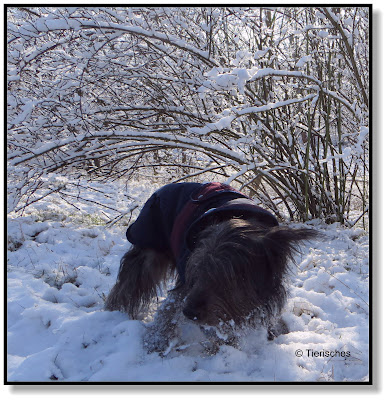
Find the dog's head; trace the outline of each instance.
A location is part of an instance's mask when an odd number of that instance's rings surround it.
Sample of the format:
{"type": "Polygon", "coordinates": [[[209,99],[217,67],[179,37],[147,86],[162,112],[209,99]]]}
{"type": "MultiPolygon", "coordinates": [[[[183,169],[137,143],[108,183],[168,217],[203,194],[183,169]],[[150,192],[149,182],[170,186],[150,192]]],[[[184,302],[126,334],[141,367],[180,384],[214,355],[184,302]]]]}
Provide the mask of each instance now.
{"type": "Polygon", "coordinates": [[[186,317],[201,324],[208,325],[216,325],[221,321],[233,321],[237,324],[247,322],[258,310],[264,318],[274,315],[282,308],[286,297],[286,290],[282,282],[289,262],[297,248],[297,242],[311,238],[316,234],[313,230],[303,229],[291,229],[284,227],[266,227],[253,220],[247,220],[236,218],[209,225],[201,234],[186,266],[186,282],[184,286],[186,294],[183,312],[186,317]]]}

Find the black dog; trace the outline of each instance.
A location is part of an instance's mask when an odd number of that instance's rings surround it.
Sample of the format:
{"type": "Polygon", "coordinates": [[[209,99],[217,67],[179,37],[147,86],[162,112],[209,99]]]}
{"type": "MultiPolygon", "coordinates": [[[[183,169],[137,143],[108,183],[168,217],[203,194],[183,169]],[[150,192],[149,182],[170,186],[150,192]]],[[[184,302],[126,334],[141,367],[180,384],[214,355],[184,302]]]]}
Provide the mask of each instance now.
{"type": "Polygon", "coordinates": [[[159,311],[151,331],[154,338],[148,340],[148,349],[163,351],[168,345],[183,315],[208,331],[208,326],[223,327],[233,327],[259,323],[270,327],[274,316],[279,314],[286,298],[286,291],[283,282],[289,260],[297,250],[297,243],[315,237],[317,232],[309,229],[292,229],[279,226],[275,216],[255,204],[251,199],[227,185],[218,183],[181,183],[166,185],[154,193],[145,204],[138,218],[127,230],[127,239],[134,245],[122,258],[117,281],[106,301],[106,309],[126,311],[132,318],[139,318],[139,313],[146,310],[157,293],[158,287],[172,276],[177,276],[176,285],[159,311]]]}

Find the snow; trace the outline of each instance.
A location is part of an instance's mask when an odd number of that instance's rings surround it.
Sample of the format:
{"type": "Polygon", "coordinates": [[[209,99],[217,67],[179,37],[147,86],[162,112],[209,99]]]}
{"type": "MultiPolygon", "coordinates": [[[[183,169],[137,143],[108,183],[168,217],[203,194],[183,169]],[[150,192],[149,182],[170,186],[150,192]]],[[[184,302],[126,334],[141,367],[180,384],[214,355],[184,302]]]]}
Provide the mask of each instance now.
{"type": "MultiPolygon", "coordinates": [[[[7,306],[8,382],[104,382],[108,381],[139,382],[284,382],[367,381],[369,368],[369,314],[368,299],[369,293],[368,234],[359,227],[344,228],[337,224],[329,225],[314,220],[307,224],[325,233],[327,239],[315,241],[302,247],[303,256],[298,256],[290,278],[290,295],[282,316],[291,331],[268,342],[264,329],[259,328],[244,331],[239,348],[223,345],[217,354],[211,356],[198,351],[168,353],[164,358],[155,353],[147,354],[141,342],[148,322],[130,320],[124,313],[103,311],[104,299],[115,281],[121,256],[129,247],[125,237],[126,222],[107,227],[104,223],[109,216],[104,215],[94,202],[76,203],[79,210],[66,203],[57,194],[53,194],[26,209],[23,215],[10,214],[8,221],[8,257],[7,306]]],[[[157,185],[137,182],[129,187],[129,196],[144,202],[157,185]]],[[[122,187],[112,183],[109,190],[120,193],[116,200],[118,205],[123,192],[122,187]]],[[[100,203],[104,201],[99,191],[93,191],[94,200],[100,203]]],[[[192,325],[191,336],[195,340],[195,330],[192,325]]],[[[305,226],[292,223],[294,227],[305,226]]]]}
{"type": "Polygon", "coordinates": [[[329,36],[329,32],[325,31],[319,31],[318,34],[319,37],[323,39],[329,36]]]}
{"type": "Polygon", "coordinates": [[[344,160],[350,158],[350,157],[353,152],[353,150],[349,147],[345,147],[342,151],[342,153],[339,153],[333,156],[328,156],[328,157],[324,159],[320,159],[319,162],[320,164],[326,163],[331,160],[334,159],[342,159],[344,160]]]}
{"type": "Polygon", "coordinates": [[[284,101],[273,103],[269,103],[265,105],[261,106],[255,106],[243,108],[242,110],[238,111],[238,115],[242,115],[250,113],[257,113],[266,111],[271,110],[277,108],[283,107],[287,105],[306,101],[312,99],[319,97],[313,94],[310,94],[302,98],[291,99],[284,101]]]}
{"type": "Polygon", "coordinates": [[[127,32],[136,33],[142,36],[149,37],[161,40],[162,42],[173,43],[177,47],[182,48],[189,52],[196,54],[200,56],[210,64],[214,64],[217,65],[215,61],[209,58],[208,52],[199,49],[191,45],[185,41],[171,35],[167,35],[163,33],[152,30],[143,29],[142,27],[132,26],[126,26],[121,24],[98,22],[97,24],[89,22],[82,22],[81,26],[84,28],[91,27],[89,28],[110,29],[115,29],[118,31],[123,31],[127,32]]]}
{"type": "Polygon", "coordinates": [[[305,78],[316,83],[317,85],[321,85],[321,81],[320,81],[312,76],[308,75],[305,74],[299,71],[276,70],[272,68],[264,68],[257,70],[251,77],[249,81],[252,82],[258,79],[260,79],[267,76],[285,76],[294,77],[305,78]]]}
{"type": "Polygon", "coordinates": [[[363,149],[363,145],[367,136],[368,136],[369,132],[369,128],[367,127],[361,126],[358,135],[358,139],[356,145],[353,151],[359,154],[360,154],[364,151],[363,149]]]}
{"type": "Polygon", "coordinates": [[[313,59],[311,55],[308,55],[301,57],[297,63],[296,62],[296,67],[301,68],[308,62],[312,61],[313,59]]]}

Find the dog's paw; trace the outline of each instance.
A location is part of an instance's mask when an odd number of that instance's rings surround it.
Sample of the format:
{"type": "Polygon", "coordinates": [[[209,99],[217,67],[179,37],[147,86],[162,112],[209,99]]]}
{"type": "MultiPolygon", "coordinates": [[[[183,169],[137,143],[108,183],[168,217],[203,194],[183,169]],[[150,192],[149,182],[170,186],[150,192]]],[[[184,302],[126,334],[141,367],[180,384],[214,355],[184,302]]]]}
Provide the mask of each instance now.
{"type": "Polygon", "coordinates": [[[170,345],[170,338],[166,334],[166,332],[160,332],[156,327],[151,325],[147,327],[147,329],[143,339],[143,344],[148,354],[153,353],[158,353],[161,355],[167,350],[170,345]]]}
{"type": "Polygon", "coordinates": [[[283,319],[279,318],[276,322],[269,325],[267,329],[267,336],[268,340],[274,340],[276,337],[289,333],[289,329],[287,325],[283,319]]]}

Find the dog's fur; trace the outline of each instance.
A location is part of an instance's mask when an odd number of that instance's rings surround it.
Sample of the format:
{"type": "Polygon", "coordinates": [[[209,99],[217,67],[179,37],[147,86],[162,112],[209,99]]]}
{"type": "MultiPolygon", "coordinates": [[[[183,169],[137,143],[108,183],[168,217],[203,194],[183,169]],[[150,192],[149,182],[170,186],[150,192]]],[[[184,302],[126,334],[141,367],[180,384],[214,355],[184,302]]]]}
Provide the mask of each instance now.
{"type": "MultiPolygon", "coordinates": [[[[272,335],[273,318],[279,314],[284,304],[286,297],[284,278],[288,269],[288,264],[297,250],[297,243],[315,237],[317,232],[307,229],[291,229],[287,227],[269,227],[254,219],[229,218],[225,220],[211,220],[195,240],[195,246],[186,264],[184,285],[177,279],[176,288],[169,292],[168,299],[160,309],[148,336],[148,349],[164,351],[175,334],[174,331],[179,323],[186,318],[203,327],[230,327],[259,324],[266,326],[272,335]]],[[[106,300],[106,309],[111,310],[119,310],[127,312],[132,318],[137,319],[148,307],[157,294],[157,289],[164,282],[177,274],[172,255],[134,246],[122,258],[117,281],[106,300]]]]}

